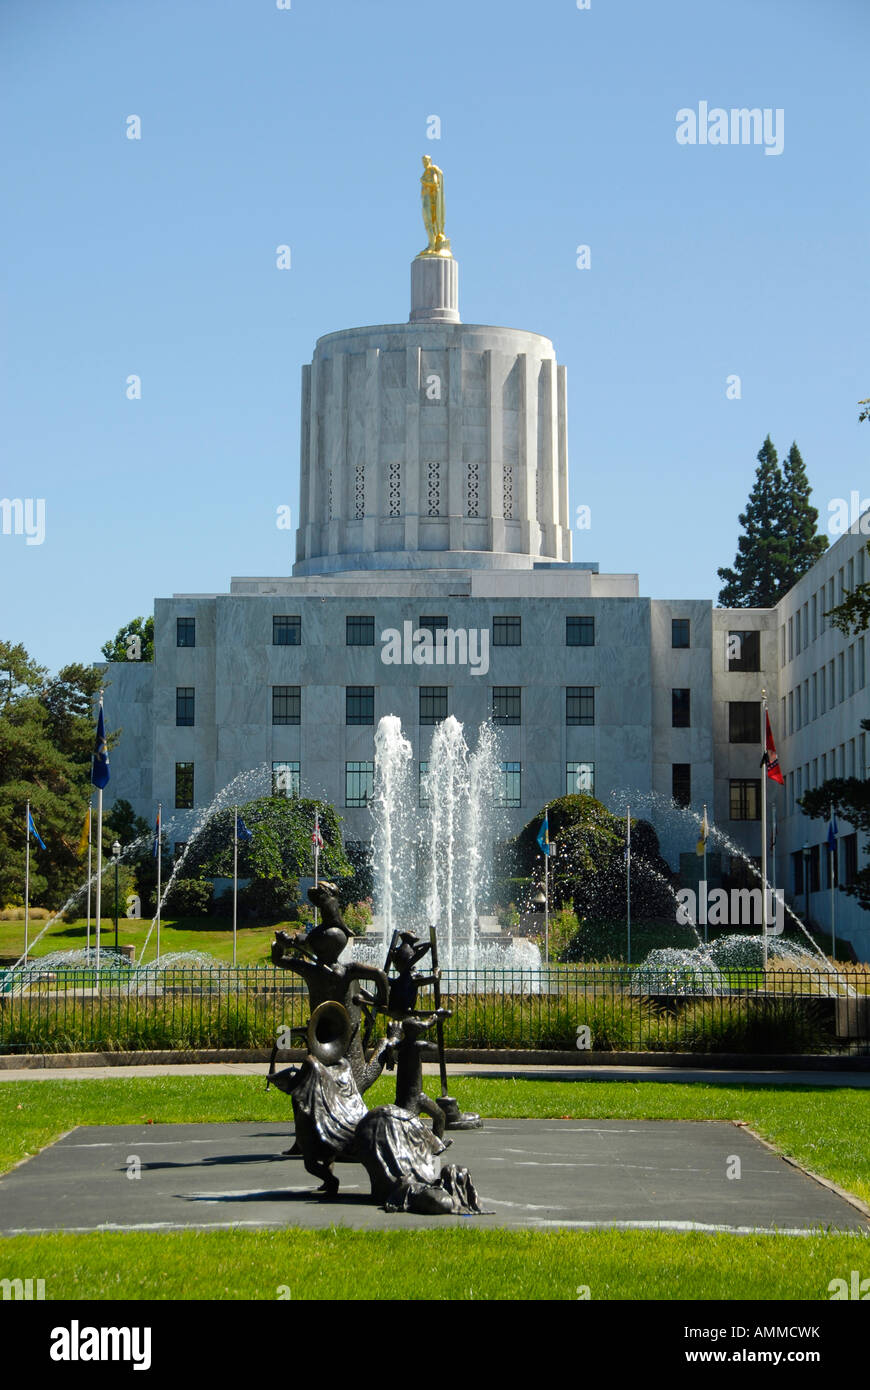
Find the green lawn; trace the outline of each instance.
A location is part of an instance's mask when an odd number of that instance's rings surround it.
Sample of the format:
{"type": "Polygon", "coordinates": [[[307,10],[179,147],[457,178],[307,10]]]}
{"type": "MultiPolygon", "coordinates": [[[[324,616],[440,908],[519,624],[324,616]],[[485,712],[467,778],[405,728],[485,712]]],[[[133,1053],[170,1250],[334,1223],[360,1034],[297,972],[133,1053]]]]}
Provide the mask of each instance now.
{"type": "MultiPolygon", "coordinates": [[[[248,1231],[59,1235],[9,1238],[2,1243],[4,1277],[44,1277],[47,1298],[277,1298],[282,1285],[293,1299],[322,1298],[576,1299],[578,1287],[587,1286],[592,1299],[827,1299],[829,1281],[867,1263],[863,1238],[843,1235],[798,1237],[709,1235],[656,1232],[476,1230],[472,1217],[460,1229],[378,1232],[342,1230],[261,1232],[248,1231]],[[377,1270],[375,1285],[359,1271],[377,1270]]],[[[462,1106],[491,1117],[700,1119],[742,1119],[785,1153],[870,1201],[870,1092],[860,1089],[689,1084],[519,1081],[456,1078],[450,1086],[462,1106]]],[[[0,1171],[79,1124],[203,1121],[290,1121],[288,1100],[255,1077],[158,1077],[0,1082],[0,1171]]],[[[392,1079],[381,1079],[366,1097],[371,1105],[391,1099],[392,1079]]]]}
{"type": "MultiPolygon", "coordinates": [[[[232,928],[230,919],[171,918],[161,921],[161,952],[201,950],[226,963],[232,962],[232,928]]],[[[35,958],[56,950],[85,949],[87,938],[86,920],[82,919],[70,924],[58,919],[38,941],[31,953],[35,958]]],[[[276,928],[272,926],[244,927],[238,928],[237,959],[240,965],[266,964],[269,960],[269,950],[276,928]]],[[[18,958],[24,950],[24,923],[22,918],[0,922],[0,958],[18,958]]],[[[137,921],[119,918],[119,945],[134,944],[138,958],[151,925],[150,919],[137,921]]],[[[105,948],[114,945],[114,919],[101,915],[101,943],[105,948]]],[[[150,938],[145,957],[146,963],[156,958],[156,926],[150,938]]],[[[30,923],[30,941],[42,930],[46,922],[37,920],[30,923]]],[[[284,923],[284,930],[299,930],[300,923],[284,923]]],[[[91,945],[95,946],[95,923],[91,923],[91,945]]]]}

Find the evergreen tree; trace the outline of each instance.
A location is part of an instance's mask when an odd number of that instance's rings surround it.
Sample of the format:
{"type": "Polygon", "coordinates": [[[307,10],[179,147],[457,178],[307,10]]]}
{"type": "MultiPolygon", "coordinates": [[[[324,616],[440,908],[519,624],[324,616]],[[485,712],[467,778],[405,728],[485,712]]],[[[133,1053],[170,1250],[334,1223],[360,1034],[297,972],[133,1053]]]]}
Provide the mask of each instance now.
{"type": "Polygon", "coordinates": [[[803,461],[797,446],[793,441],[783,469],[784,499],[783,528],[789,542],[789,553],[786,568],[782,576],[783,592],[787,592],[811,567],[828,547],[827,537],[817,532],[818,510],[810,504],[811,490],[803,461]]]}
{"type": "Polygon", "coordinates": [[[154,622],[153,615],[146,618],[140,617],[135,618],[121,628],[113,639],[109,639],[101,648],[102,655],[108,661],[126,661],[136,659],[146,662],[153,662],[154,622]],[[141,657],[131,658],[129,641],[130,637],[139,637],[141,644],[141,657]]]}
{"type": "Polygon", "coordinates": [[[756,607],[771,608],[786,590],[781,578],[788,568],[789,540],[782,527],[785,508],[785,485],[774,446],[768,434],[757,456],[758,464],[755,481],[746,509],[739,517],[739,523],[746,533],[738,538],[738,549],[733,568],[720,568],[717,572],[724,585],[719,594],[719,606],[734,608],[756,607]]]}

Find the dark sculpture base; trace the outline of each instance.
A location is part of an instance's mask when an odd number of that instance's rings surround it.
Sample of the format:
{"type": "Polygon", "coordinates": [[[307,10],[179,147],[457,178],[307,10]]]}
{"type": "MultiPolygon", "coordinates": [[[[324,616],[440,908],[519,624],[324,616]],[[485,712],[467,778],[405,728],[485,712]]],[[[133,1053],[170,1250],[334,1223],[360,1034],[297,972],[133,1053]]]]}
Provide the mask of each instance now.
{"type": "Polygon", "coordinates": [[[483,1128],[483,1121],[479,1114],[472,1112],[464,1112],[460,1111],[457,1100],[449,1096],[436,1097],[436,1103],[445,1115],[445,1129],[450,1130],[466,1130],[483,1128]]]}

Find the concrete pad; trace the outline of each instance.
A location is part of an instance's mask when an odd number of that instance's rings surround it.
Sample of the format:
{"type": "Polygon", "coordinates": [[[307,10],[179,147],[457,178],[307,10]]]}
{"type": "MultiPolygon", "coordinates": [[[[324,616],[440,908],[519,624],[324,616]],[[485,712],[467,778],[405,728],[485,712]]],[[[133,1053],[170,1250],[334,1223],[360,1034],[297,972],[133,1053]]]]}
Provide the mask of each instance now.
{"type": "Polygon", "coordinates": [[[385,1213],[371,1202],[366,1174],[359,1164],[340,1164],[336,1170],[342,1186],[337,1201],[325,1202],[315,1194],[316,1182],[298,1161],[280,1156],[289,1145],[293,1127],[274,1123],[181,1124],[79,1127],[0,1179],[0,1234],[9,1235],[61,1230],[76,1231],[313,1227],[344,1225],[373,1230],[466,1224],[533,1229],[613,1227],[687,1231],[774,1232],[803,1235],[820,1229],[869,1233],[870,1222],[847,1201],[772,1153],[746,1130],[726,1122],[489,1120],[483,1130],[456,1133],[444,1159],[468,1166],[490,1215],[443,1218],[385,1213]],[[741,1177],[728,1177],[738,1159],[741,1177]]]}

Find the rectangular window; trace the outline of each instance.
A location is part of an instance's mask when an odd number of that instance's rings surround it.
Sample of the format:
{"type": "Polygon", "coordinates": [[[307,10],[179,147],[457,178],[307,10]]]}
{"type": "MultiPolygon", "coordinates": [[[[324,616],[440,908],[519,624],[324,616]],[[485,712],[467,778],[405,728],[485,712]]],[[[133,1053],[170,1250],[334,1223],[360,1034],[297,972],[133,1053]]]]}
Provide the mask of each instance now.
{"type": "Polygon", "coordinates": [[[825,670],[824,666],[818,674],[818,711],[819,715],[823,715],[826,710],[826,681],[825,670]]]}
{"type": "Polygon", "coordinates": [[[839,696],[839,702],[842,703],[845,697],[845,666],[844,653],[841,652],[838,657],[838,674],[839,696]]]}
{"type": "Polygon", "coordinates": [[[858,872],[858,855],[857,832],[843,836],[843,862],[844,884],[848,886],[855,883],[858,872]]]}
{"type": "Polygon", "coordinates": [[[346,688],[346,725],[374,725],[374,687],[350,686],[346,688]]]}
{"type": "Polygon", "coordinates": [[[500,779],[496,794],[496,804],[503,807],[516,808],[522,806],[521,791],[521,762],[502,762],[500,766],[500,779]]]}
{"type": "Polygon", "coordinates": [[[420,760],[419,765],[418,788],[418,804],[420,808],[428,808],[429,804],[428,773],[428,760],[420,760]]]}
{"type": "Polygon", "coordinates": [[[758,672],[760,668],[760,634],[758,630],[733,630],[728,633],[728,672],[740,671],[747,672],[758,672]]]}
{"type": "Polygon", "coordinates": [[[847,692],[850,697],[855,693],[855,645],[853,642],[848,649],[847,658],[847,692]]]}
{"type": "Polygon", "coordinates": [[[856,678],[857,682],[856,688],[860,690],[864,688],[866,680],[865,647],[865,639],[862,635],[858,642],[857,674],[856,678]]]}
{"type": "Polygon", "coordinates": [[[818,701],[817,676],[814,672],[811,679],[811,694],[810,719],[814,721],[818,714],[818,701]]]}
{"type": "Polygon", "coordinates": [[[566,725],[571,726],[594,725],[594,705],[595,687],[567,687],[566,692],[566,725]]]}
{"type": "Polygon", "coordinates": [[[785,624],[783,623],[780,630],[781,638],[781,668],[786,664],[786,641],[785,632],[786,634],[785,624]]]}
{"type": "Polygon", "coordinates": [[[674,618],[672,621],[672,648],[690,648],[690,620],[685,618],[674,618]]]}
{"type": "Polygon", "coordinates": [[[672,765],[672,796],[677,805],[683,807],[688,807],[691,802],[691,764],[680,763],[672,765]]]}
{"type": "Polygon", "coordinates": [[[296,761],[272,761],[272,796],[300,797],[300,763],[296,761]]]}
{"type": "Polygon", "coordinates": [[[732,779],[729,784],[729,814],[731,820],[760,820],[760,792],[761,788],[760,779],[732,779]]]}
{"type": "Polygon", "coordinates": [[[173,858],[176,862],[183,856],[187,848],[188,842],[183,841],[174,842],[173,851],[173,858]]]}
{"type": "Polygon", "coordinates": [[[349,808],[364,808],[368,806],[373,795],[374,779],[374,763],[370,761],[357,761],[346,763],[346,774],[345,805],[349,808]]]}
{"type": "Polygon", "coordinates": [[[676,728],[685,728],[691,726],[690,707],[690,690],[686,688],[673,688],[672,693],[672,726],[676,728]]]}
{"type": "Polygon", "coordinates": [[[194,764],[190,762],[177,762],[175,766],[175,806],[179,809],[192,809],[194,805],[194,764]]]}
{"type": "Polygon", "coordinates": [[[272,725],[299,725],[301,716],[301,686],[272,686],[272,725]]]}
{"type": "Polygon", "coordinates": [[[301,642],[301,616],[273,616],[272,622],[273,628],[273,634],[272,639],[273,645],[282,645],[299,646],[301,642]]]}
{"type": "Polygon", "coordinates": [[[566,618],[566,646],[574,646],[591,647],[595,645],[595,617],[575,616],[566,618]]]}
{"type": "Polygon", "coordinates": [[[436,633],[449,627],[448,616],[437,615],[435,616],[421,616],[419,620],[419,629],[429,631],[434,639],[436,633]]]}
{"type": "Polygon", "coordinates": [[[817,625],[817,596],[813,593],[810,603],[811,627],[811,639],[816,640],[818,628],[817,625]]]}
{"type": "Polygon", "coordinates": [[[795,719],[796,729],[799,730],[802,726],[802,691],[800,685],[797,685],[795,693],[795,719]]]}
{"type": "Polygon", "coordinates": [[[493,617],[492,624],[492,640],[493,646],[521,646],[521,618],[517,616],[503,617],[493,617]]]}
{"type": "Polygon", "coordinates": [[[346,646],[373,646],[375,641],[374,616],[347,616],[346,621],[346,646]]]}
{"type": "Polygon", "coordinates": [[[192,617],[185,617],[176,619],[177,633],[176,641],[178,647],[195,647],[196,643],[196,620],[192,617]]]}
{"type": "Polygon", "coordinates": [[[797,897],[804,894],[804,867],[803,854],[800,850],[792,853],[794,893],[797,897]]]}
{"type": "Polygon", "coordinates": [[[754,743],[760,745],[761,733],[760,704],[757,700],[747,702],[729,702],[728,708],[729,718],[729,743],[754,743]]]}
{"type": "Polygon", "coordinates": [[[492,722],[499,725],[519,725],[521,721],[521,687],[493,687],[492,722]]]}
{"type": "Polygon", "coordinates": [[[195,725],[195,689],[191,687],[177,687],[176,692],[176,727],[190,727],[195,725]]]}
{"type": "Polygon", "coordinates": [[[788,658],[790,662],[793,659],[794,653],[794,624],[793,617],[789,617],[787,627],[788,625],[788,658]]]}
{"type": "Polygon", "coordinates": [[[792,690],[788,695],[788,731],[790,735],[794,732],[794,693],[792,690]]]}
{"type": "Polygon", "coordinates": [[[595,796],[594,763],[571,761],[566,764],[566,795],[583,794],[595,796]]]}
{"type": "Polygon", "coordinates": [[[795,615],[795,655],[799,654],[801,650],[801,612],[799,608],[795,615]]]}
{"type": "Polygon", "coordinates": [[[419,725],[435,725],[448,716],[448,687],[430,687],[420,687],[419,694],[419,725]]]}
{"type": "Polygon", "coordinates": [[[829,683],[829,692],[828,707],[832,710],[836,702],[835,664],[833,658],[828,665],[829,683]]]}

